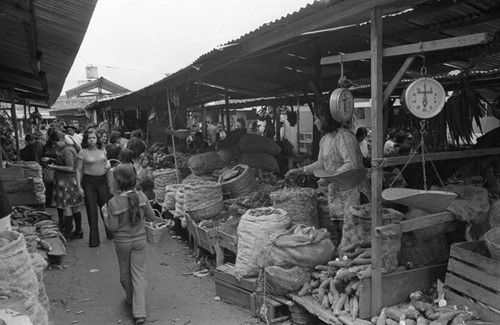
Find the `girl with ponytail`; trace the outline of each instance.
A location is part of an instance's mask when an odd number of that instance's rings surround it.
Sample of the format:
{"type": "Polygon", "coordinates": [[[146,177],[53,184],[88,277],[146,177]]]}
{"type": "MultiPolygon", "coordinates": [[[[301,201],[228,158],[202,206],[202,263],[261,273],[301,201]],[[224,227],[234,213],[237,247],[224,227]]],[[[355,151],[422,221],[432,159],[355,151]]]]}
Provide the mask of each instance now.
{"type": "Polygon", "coordinates": [[[146,319],[145,297],[146,291],[145,269],[146,249],[146,242],[145,219],[154,221],[155,217],[151,206],[146,196],[140,191],[136,191],[137,173],[133,165],[127,164],[123,164],[115,167],[113,171],[113,175],[116,188],[120,194],[113,197],[107,204],[107,212],[103,211],[105,225],[109,231],[113,232],[116,251],[118,259],[120,272],[120,282],[126,293],[126,302],[132,306],[132,312],[135,324],[144,324],[146,319]]]}

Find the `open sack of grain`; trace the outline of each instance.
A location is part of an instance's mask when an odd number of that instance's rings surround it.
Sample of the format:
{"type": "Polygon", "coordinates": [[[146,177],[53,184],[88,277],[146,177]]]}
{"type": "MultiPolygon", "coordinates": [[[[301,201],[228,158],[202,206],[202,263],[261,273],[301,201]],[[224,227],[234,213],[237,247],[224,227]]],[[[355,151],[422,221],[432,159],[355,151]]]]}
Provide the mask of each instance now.
{"type": "Polygon", "coordinates": [[[309,188],[288,188],[286,187],[277,191],[273,192],[270,196],[272,200],[274,208],[280,208],[285,210],[290,218],[292,225],[301,224],[308,226],[313,226],[318,227],[319,224],[318,219],[318,206],[315,189],[309,188]]]}
{"type": "Polygon", "coordinates": [[[258,187],[258,183],[254,175],[248,166],[244,165],[237,165],[232,168],[224,172],[219,176],[218,181],[221,185],[223,193],[231,196],[232,197],[239,197],[247,195],[255,191],[258,187]]]}

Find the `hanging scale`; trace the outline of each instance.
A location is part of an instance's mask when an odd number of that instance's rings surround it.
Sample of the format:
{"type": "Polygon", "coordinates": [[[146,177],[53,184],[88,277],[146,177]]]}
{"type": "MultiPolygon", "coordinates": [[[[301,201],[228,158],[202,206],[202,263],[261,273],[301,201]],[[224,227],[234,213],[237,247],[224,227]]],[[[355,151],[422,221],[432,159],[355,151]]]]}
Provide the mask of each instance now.
{"type": "Polygon", "coordinates": [[[339,80],[339,84],[340,88],[335,89],[332,93],[329,100],[330,112],[334,120],[341,122],[345,122],[349,121],[352,117],[354,110],[354,97],[352,93],[349,89],[350,82],[345,78],[342,60],[342,55],[340,55],[341,75],[339,80]]]}
{"type": "Polygon", "coordinates": [[[446,98],[446,93],[442,85],[436,80],[432,78],[426,77],[427,73],[427,69],[425,65],[425,57],[422,52],[423,61],[423,65],[421,69],[421,73],[422,77],[415,80],[407,86],[403,92],[401,99],[403,103],[414,116],[423,119],[429,119],[440,113],[444,106],[446,98]]]}

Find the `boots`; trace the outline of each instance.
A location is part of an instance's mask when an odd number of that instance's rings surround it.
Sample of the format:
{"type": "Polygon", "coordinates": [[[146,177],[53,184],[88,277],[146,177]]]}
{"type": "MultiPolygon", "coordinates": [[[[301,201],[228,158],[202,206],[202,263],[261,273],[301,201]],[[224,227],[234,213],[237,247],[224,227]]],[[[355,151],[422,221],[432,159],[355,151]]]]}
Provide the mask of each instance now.
{"type": "Polygon", "coordinates": [[[58,227],[60,232],[63,233],[64,233],[64,227],[65,229],[64,220],[64,211],[65,210],[57,208],[58,218],[58,227]]]}
{"type": "Polygon", "coordinates": [[[82,223],[82,219],[81,212],[74,212],[73,215],[74,220],[75,224],[75,231],[73,235],[73,237],[77,239],[81,239],[83,238],[82,223]]]}
{"type": "Polygon", "coordinates": [[[64,217],[64,225],[65,229],[64,232],[64,236],[67,240],[72,239],[73,233],[73,215],[69,215],[64,217]]]}

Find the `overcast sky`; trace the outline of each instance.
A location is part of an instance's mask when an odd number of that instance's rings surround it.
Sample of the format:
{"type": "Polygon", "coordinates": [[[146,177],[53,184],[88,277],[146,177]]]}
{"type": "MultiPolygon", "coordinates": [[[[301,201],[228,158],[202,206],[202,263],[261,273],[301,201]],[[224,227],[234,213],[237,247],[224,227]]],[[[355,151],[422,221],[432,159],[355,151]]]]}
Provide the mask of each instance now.
{"type": "Polygon", "coordinates": [[[140,89],[164,78],[165,74],[175,72],[187,66],[200,56],[223,44],[233,40],[261,26],[300,9],[314,0],[130,0],[98,0],[96,8],[74,64],[66,79],[63,92],[79,85],[86,80],[85,67],[91,65],[98,67],[98,75],[133,91],[140,89]]]}

